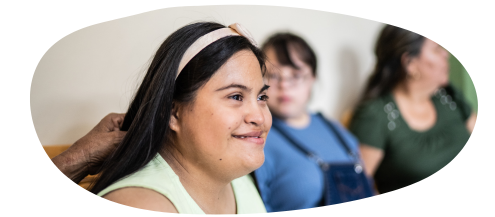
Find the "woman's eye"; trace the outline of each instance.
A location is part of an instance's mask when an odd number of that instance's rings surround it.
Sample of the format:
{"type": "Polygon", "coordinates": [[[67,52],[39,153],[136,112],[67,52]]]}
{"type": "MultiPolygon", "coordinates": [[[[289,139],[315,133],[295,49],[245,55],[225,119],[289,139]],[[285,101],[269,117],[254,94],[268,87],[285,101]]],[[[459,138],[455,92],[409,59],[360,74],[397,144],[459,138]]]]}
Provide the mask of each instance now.
{"type": "Polygon", "coordinates": [[[265,101],[266,101],[270,98],[266,95],[263,95],[259,97],[258,100],[265,101]]]}
{"type": "Polygon", "coordinates": [[[238,101],[242,101],[242,96],[240,95],[236,95],[229,97],[231,98],[238,101]]]}

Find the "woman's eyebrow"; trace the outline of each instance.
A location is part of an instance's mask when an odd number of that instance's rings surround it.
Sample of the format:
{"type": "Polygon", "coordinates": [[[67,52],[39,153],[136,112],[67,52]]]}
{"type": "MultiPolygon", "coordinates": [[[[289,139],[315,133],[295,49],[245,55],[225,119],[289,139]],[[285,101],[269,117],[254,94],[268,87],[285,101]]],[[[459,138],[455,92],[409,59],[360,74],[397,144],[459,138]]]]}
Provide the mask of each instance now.
{"type": "Polygon", "coordinates": [[[269,86],[265,84],[260,90],[258,94],[260,94],[264,91],[268,89],[270,86],[269,86]]]}
{"type": "Polygon", "coordinates": [[[252,89],[253,88],[248,88],[248,87],[244,85],[238,84],[232,83],[234,84],[231,84],[227,86],[217,89],[216,91],[220,91],[231,88],[238,88],[243,90],[246,91],[250,92],[252,89]]]}

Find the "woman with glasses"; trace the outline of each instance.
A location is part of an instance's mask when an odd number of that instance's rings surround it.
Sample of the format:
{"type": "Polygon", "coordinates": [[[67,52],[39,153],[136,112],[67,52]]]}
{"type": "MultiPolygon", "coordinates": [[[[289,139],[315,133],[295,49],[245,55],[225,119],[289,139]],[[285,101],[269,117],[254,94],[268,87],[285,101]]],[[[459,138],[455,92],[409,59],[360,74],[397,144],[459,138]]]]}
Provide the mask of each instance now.
{"type": "Polygon", "coordinates": [[[316,75],[317,61],[314,52],[302,38],[289,33],[280,33],[272,36],[263,44],[262,48],[267,57],[267,72],[265,76],[266,82],[270,87],[267,93],[270,97],[268,105],[273,118],[273,124],[265,145],[265,163],[254,173],[259,190],[268,212],[284,211],[316,207],[324,204],[325,179],[323,171],[315,160],[308,157],[308,151],[325,162],[342,163],[356,162],[356,158],[349,155],[348,150],[343,145],[347,145],[351,152],[358,157],[358,141],[348,132],[337,123],[327,120],[318,114],[312,114],[307,110],[307,106],[316,75]]]}

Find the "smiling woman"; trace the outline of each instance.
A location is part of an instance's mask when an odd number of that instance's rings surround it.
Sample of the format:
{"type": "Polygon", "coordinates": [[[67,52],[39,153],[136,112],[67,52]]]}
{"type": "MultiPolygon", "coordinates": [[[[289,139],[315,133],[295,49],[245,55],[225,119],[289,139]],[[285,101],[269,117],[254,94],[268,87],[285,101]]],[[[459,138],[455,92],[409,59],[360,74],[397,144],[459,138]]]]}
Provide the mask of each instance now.
{"type": "Polygon", "coordinates": [[[266,103],[267,98],[266,93],[268,86],[263,83],[264,57],[262,53],[255,45],[249,34],[238,24],[231,25],[229,29],[217,23],[204,22],[187,25],[170,35],[158,49],[144,79],[131,103],[123,123],[122,130],[128,131],[122,142],[113,154],[103,164],[100,174],[91,191],[109,200],[126,205],[149,210],[195,214],[217,214],[258,213],[267,212],[251,178],[246,175],[261,166],[264,161],[264,144],[271,125],[271,116],[266,103]]]}

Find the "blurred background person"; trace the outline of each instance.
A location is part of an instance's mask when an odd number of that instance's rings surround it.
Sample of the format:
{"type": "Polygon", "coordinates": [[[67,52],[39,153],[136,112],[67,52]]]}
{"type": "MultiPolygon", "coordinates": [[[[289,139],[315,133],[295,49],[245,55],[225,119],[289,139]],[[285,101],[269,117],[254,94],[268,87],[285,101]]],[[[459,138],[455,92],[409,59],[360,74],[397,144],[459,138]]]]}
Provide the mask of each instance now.
{"type": "Polygon", "coordinates": [[[383,193],[395,190],[417,182],[435,173],[447,164],[457,155],[467,142],[473,129],[476,118],[475,114],[465,100],[462,94],[449,83],[449,66],[448,61],[449,53],[444,48],[432,41],[422,36],[395,26],[386,25],[380,33],[375,47],[376,63],[374,70],[368,81],[361,99],[350,123],[350,130],[359,139],[360,149],[365,166],[366,173],[374,178],[378,191],[383,193]]]}
{"type": "MultiPolygon", "coordinates": [[[[307,109],[308,103],[316,76],[317,62],[315,53],[303,39],[290,33],[278,33],[273,35],[261,46],[267,57],[267,68],[266,79],[270,88],[266,94],[270,97],[268,103],[273,119],[273,124],[265,146],[265,163],[254,174],[257,181],[259,190],[268,212],[283,211],[310,208],[325,205],[328,200],[325,194],[326,188],[325,174],[321,168],[320,162],[360,164],[358,141],[337,122],[329,121],[319,114],[310,113],[307,109]],[[308,151],[314,156],[308,158],[308,151]],[[318,157],[319,162],[314,161],[318,157]]],[[[352,166],[352,173],[361,173],[359,164],[356,172],[352,166]]],[[[362,193],[356,198],[363,198],[362,193]]],[[[332,192],[335,196],[338,192],[332,192]]],[[[347,183],[338,183],[344,185],[347,183]]]]}

